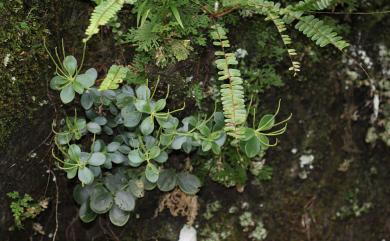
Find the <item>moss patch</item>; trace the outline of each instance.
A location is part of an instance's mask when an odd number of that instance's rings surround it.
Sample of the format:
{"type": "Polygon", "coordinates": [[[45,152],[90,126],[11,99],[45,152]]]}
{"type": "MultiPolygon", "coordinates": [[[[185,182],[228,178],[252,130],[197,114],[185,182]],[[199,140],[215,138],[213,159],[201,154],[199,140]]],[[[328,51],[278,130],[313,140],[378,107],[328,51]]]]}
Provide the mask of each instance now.
{"type": "Polygon", "coordinates": [[[0,147],[4,147],[14,130],[31,117],[33,112],[46,103],[44,99],[46,92],[46,78],[40,78],[47,61],[43,60],[45,53],[43,46],[43,37],[48,35],[48,31],[43,24],[42,17],[45,17],[44,8],[45,1],[31,1],[31,6],[24,4],[22,0],[16,0],[14,1],[0,1],[0,74],[0,147]]]}

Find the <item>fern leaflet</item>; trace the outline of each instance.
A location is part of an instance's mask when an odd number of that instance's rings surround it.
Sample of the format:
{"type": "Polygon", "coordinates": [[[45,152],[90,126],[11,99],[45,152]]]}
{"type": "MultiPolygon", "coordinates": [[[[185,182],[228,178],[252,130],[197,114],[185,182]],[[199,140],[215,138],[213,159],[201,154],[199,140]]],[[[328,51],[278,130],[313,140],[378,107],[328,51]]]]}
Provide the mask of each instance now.
{"type": "Polygon", "coordinates": [[[298,22],[295,27],[297,29],[321,47],[323,47],[329,44],[333,45],[340,50],[342,50],[350,45],[345,41],[333,31],[332,27],[328,26],[322,21],[316,18],[312,15],[300,17],[298,22]]]}
{"type": "Polygon", "coordinates": [[[225,125],[224,130],[230,135],[238,139],[242,136],[242,128],[238,128],[246,122],[247,114],[245,106],[245,103],[243,87],[243,82],[240,71],[230,67],[238,64],[234,53],[226,53],[225,49],[231,46],[226,35],[226,31],[219,25],[214,25],[211,33],[211,37],[214,41],[214,45],[221,48],[221,51],[216,51],[215,54],[217,57],[216,64],[220,81],[228,81],[221,85],[220,94],[221,92],[221,97],[225,119],[225,125]]]}
{"type": "Polygon", "coordinates": [[[87,42],[95,33],[96,35],[99,31],[99,27],[107,24],[111,18],[113,18],[122,8],[125,2],[125,0],[107,0],[95,7],[95,8],[90,19],[90,23],[86,31],[86,33],[87,37],[82,41],[87,42]]]}
{"type": "Polygon", "coordinates": [[[129,71],[127,67],[120,66],[116,65],[112,65],[110,68],[106,77],[101,84],[99,88],[100,91],[112,89],[116,89],[118,88],[120,83],[122,83],[128,72],[129,71]]]}

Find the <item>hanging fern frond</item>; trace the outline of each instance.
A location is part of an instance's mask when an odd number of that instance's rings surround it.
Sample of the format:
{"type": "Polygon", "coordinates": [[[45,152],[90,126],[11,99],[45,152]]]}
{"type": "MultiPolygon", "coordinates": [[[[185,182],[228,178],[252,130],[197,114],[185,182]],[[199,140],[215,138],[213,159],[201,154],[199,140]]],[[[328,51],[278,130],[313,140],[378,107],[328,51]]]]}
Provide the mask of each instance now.
{"type": "Polygon", "coordinates": [[[247,114],[245,104],[243,82],[240,71],[238,69],[231,67],[238,64],[234,53],[226,53],[226,48],[231,47],[225,31],[220,25],[214,25],[211,33],[211,37],[214,41],[213,44],[222,50],[214,52],[217,58],[215,62],[218,70],[219,80],[225,82],[221,85],[220,94],[221,92],[221,97],[225,119],[225,125],[224,129],[227,133],[235,138],[239,139],[243,133],[241,131],[240,127],[246,122],[247,114]]]}
{"type": "Polygon", "coordinates": [[[86,31],[86,33],[87,37],[83,40],[85,42],[89,40],[93,35],[98,33],[99,31],[99,27],[107,24],[111,18],[113,18],[122,8],[125,2],[125,0],[107,0],[96,6],[92,14],[90,19],[90,23],[86,31]]]}
{"type": "Polygon", "coordinates": [[[294,48],[288,47],[291,45],[292,41],[289,35],[285,34],[286,30],[287,29],[285,24],[279,15],[273,14],[274,13],[269,13],[267,19],[265,20],[272,20],[275,25],[281,37],[282,41],[287,49],[287,52],[291,62],[291,66],[289,70],[294,72],[294,76],[296,76],[300,70],[300,62],[298,61],[294,61],[294,59],[297,54],[296,50],[294,48]]]}
{"type": "Polygon", "coordinates": [[[316,18],[312,15],[306,16],[300,17],[298,22],[295,27],[297,29],[309,38],[314,41],[318,46],[323,47],[329,44],[333,45],[340,50],[342,50],[350,45],[341,38],[343,37],[338,36],[331,26],[327,25],[322,21],[316,18]]]}
{"type": "Polygon", "coordinates": [[[332,6],[337,2],[334,0],[303,0],[305,1],[301,1],[297,4],[292,7],[293,10],[298,11],[306,11],[323,10],[332,6]]]}
{"type": "Polygon", "coordinates": [[[100,92],[101,91],[106,90],[112,89],[110,90],[116,89],[118,88],[120,83],[122,83],[127,74],[129,70],[127,67],[115,65],[112,65],[110,68],[106,77],[103,81],[99,87],[100,92]]]}

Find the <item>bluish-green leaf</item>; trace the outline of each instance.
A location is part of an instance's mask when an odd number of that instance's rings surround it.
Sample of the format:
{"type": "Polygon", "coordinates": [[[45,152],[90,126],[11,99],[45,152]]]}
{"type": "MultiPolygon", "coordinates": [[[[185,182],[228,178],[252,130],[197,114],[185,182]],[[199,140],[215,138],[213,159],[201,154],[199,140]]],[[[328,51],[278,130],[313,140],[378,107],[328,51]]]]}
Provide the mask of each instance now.
{"type": "Polygon", "coordinates": [[[145,85],[141,85],[136,89],[136,93],[137,99],[144,100],[148,100],[150,97],[151,93],[149,88],[145,85]]]}
{"type": "Polygon", "coordinates": [[[73,56],[66,56],[64,60],[63,61],[63,65],[65,69],[70,76],[73,76],[75,73],[77,69],[77,61],[75,57],[73,56]]]}
{"type": "Polygon", "coordinates": [[[148,163],[145,170],[145,175],[148,181],[154,183],[158,180],[159,176],[159,169],[152,163],[148,163]]]}
{"type": "Polygon", "coordinates": [[[153,132],[154,128],[154,122],[152,117],[150,116],[149,116],[145,118],[142,122],[140,126],[140,131],[141,129],[142,134],[146,135],[150,135],[153,132]]]}
{"type": "Polygon", "coordinates": [[[92,211],[90,207],[88,202],[86,200],[81,206],[79,210],[79,216],[81,220],[85,223],[88,223],[94,221],[96,219],[97,215],[96,213],[92,211]]]}
{"type": "Polygon", "coordinates": [[[201,183],[197,176],[191,174],[187,172],[183,172],[178,174],[177,175],[178,184],[181,190],[186,193],[191,195],[196,194],[201,186],[201,183]]]}
{"type": "Polygon", "coordinates": [[[130,216],[129,212],[124,211],[120,209],[117,205],[113,205],[113,206],[110,211],[109,214],[110,221],[115,225],[120,227],[125,225],[128,221],[130,216]]]}
{"type": "Polygon", "coordinates": [[[175,171],[171,169],[166,169],[162,170],[159,176],[157,183],[158,188],[162,191],[164,192],[168,192],[172,190],[176,187],[177,183],[177,177],[175,171]]]}
{"type": "Polygon", "coordinates": [[[69,85],[67,86],[61,90],[60,95],[60,97],[61,101],[65,104],[69,103],[73,100],[75,96],[75,92],[72,86],[73,85],[69,85]]]}
{"type": "Polygon", "coordinates": [[[119,190],[115,195],[114,199],[115,203],[121,210],[126,211],[130,211],[134,210],[135,204],[135,200],[133,195],[129,191],[119,190]]]}
{"type": "Polygon", "coordinates": [[[94,179],[94,176],[91,170],[88,167],[78,168],[78,178],[82,183],[87,185],[92,183],[94,179]]]}
{"type": "Polygon", "coordinates": [[[97,186],[93,191],[90,200],[90,206],[92,210],[96,213],[101,214],[108,212],[114,203],[112,194],[106,189],[105,188],[101,186],[97,186]]]}
{"type": "Polygon", "coordinates": [[[87,125],[87,127],[88,131],[94,134],[97,134],[101,132],[101,126],[98,124],[94,122],[89,122],[87,125]]]}
{"type": "Polygon", "coordinates": [[[95,166],[99,166],[104,164],[106,160],[106,156],[103,153],[99,152],[94,152],[96,153],[92,153],[91,157],[88,162],[91,165],[95,166]]]}

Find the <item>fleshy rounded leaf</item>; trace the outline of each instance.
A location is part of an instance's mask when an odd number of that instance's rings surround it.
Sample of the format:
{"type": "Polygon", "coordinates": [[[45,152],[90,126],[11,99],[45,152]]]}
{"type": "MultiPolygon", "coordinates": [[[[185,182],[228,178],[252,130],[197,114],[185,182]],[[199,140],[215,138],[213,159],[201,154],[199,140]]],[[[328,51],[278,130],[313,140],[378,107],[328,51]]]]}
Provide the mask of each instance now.
{"type": "Polygon", "coordinates": [[[141,124],[140,127],[141,132],[145,135],[149,135],[153,132],[154,128],[154,122],[152,117],[148,117],[144,119],[141,124]]]}
{"type": "Polygon", "coordinates": [[[75,92],[72,86],[73,85],[69,85],[67,86],[61,90],[60,95],[60,97],[61,101],[65,104],[69,103],[73,100],[75,96],[75,92]]]}
{"type": "Polygon", "coordinates": [[[181,190],[186,193],[191,195],[196,194],[201,186],[201,183],[198,177],[196,177],[196,176],[186,172],[182,172],[182,173],[177,174],[178,184],[181,190]]]}
{"type": "Polygon", "coordinates": [[[106,160],[106,156],[103,153],[99,152],[94,152],[96,153],[92,153],[91,157],[88,162],[91,165],[95,166],[99,166],[104,164],[106,160]]]}
{"type": "Polygon", "coordinates": [[[113,205],[113,206],[110,211],[109,214],[110,221],[115,225],[120,227],[125,225],[128,222],[130,215],[131,214],[120,209],[117,205],[113,205]]]}
{"type": "Polygon", "coordinates": [[[143,161],[144,163],[144,161],[143,157],[142,159],[138,150],[133,150],[129,152],[128,157],[131,165],[134,166],[139,166],[143,161]]]}
{"type": "Polygon", "coordinates": [[[108,212],[111,208],[113,204],[114,200],[112,195],[108,190],[101,186],[97,186],[93,191],[90,200],[90,206],[92,210],[96,213],[101,214],[108,212]]]}
{"type": "Polygon", "coordinates": [[[81,220],[85,223],[87,223],[91,222],[95,220],[97,216],[97,214],[93,212],[89,206],[89,204],[86,200],[81,206],[79,210],[79,216],[81,220]]]}
{"type": "Polygon", "coordinates": [[[97,134],[101,132],[101,126],[98,124],[94,122],[89,122],[87,125],[87,130],[92,133],[95,134],[97,134]]]}
{"type": "Polygon", "coordinates": [[[177,177],[175,171],[171,169],[165,169],[161,171],[159,177],[157,181],[157,185],[160,190],[164,192],[167,192],[172,190],[176,187],[177,183],[177,177]]]}
{"type": "Polygon", "coordinates": [[[130,211],[134,210],[135,204],[135,199],[131,192],[122,190],[119,190],[115,195],[114,199],[115,203],[121,210],[126,211],[130,211]]]}
{"type": "Polygon", "coordinates": [[[66,56],[64,60],[63,61],[63,65],[65,69],[71,77],[72,76],[75,74],[75,73],[77,69],[77,61],[75,57],[73,56],[66,56]]]}
{"type": "Polygon", "coordinates": [[[145,175],[148,181],[153,182],[151,183],[156,183],[159,177],[159,169],[152,163],[148,163],[145,170],[145,175]]]}
{"type": "Polygon", "coordinates": [[[88,167],[78,168],[78,178],[82,183],[87,185],[92,183],[94,179],[94,175],[91,170],[88,167]]]}

